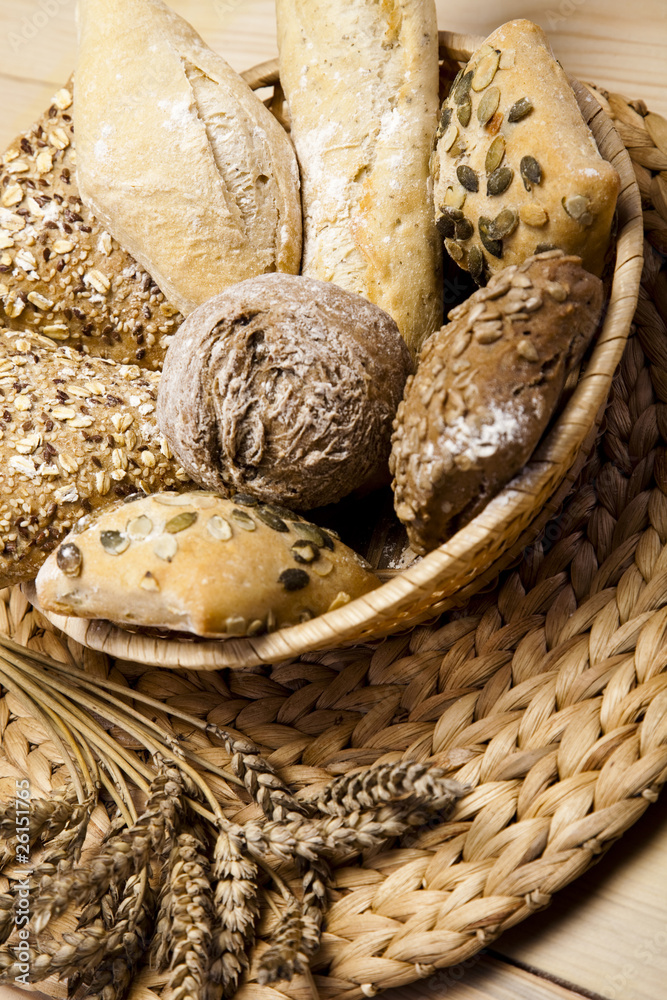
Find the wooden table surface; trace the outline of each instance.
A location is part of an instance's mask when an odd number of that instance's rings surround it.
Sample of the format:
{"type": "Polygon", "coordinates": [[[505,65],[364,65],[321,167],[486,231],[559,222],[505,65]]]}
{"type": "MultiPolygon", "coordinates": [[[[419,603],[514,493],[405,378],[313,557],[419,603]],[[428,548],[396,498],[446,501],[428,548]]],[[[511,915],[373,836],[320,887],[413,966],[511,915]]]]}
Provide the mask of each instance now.
{"type": "MultiPolygon", "coordinates": [[[[652,807],[638,824],[590,872],[558,895],[550,909],[535,916],[500,939],[493,949],[462,967],[444,971],[415,987],[385,994],[386,1000],[550,1000],[575,1000],[579,996],[608,1000],[659,1000],[667,996],[667,799],[652,807]]],[[[440,27],[484,35],[508,18],[520,16],[536,20],[549,32],[557,54],[569,72],[632,98],[644,98],[651,109],[667,114],[667,0],[460,0],[438,0],[440,27]]],[[[74,0],[0,0],[0,148],[40,113],[71,72],[75,55],[74,0]]],[[[172,0],[172,6],[191,21],[204,38],[240,70],[276,55],[273,0],[172,0]]],[[[0,987],[0,1000],[26,995],[9,987],[0,987]]]]}

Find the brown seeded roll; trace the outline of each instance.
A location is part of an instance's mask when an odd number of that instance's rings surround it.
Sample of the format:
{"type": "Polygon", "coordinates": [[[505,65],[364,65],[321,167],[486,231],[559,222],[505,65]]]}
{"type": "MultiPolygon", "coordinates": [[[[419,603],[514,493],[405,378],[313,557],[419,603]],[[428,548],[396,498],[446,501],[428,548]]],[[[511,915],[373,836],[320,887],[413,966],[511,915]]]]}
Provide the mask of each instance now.
{"type": "Polygon", "coordinates": [[[235,285],[192,313],[177,334],[167,357],[158,395],[158,422],[174,452],[195,482],[226,495],[237,490],[296,509],[309,509],[338,501],[341,497],[384,474],[390,448],[391,426],[412,361],[394,321],[377,306],[332,284],[308,278],[271,273],[235,285]]]}
{"type": "Polygon", "coordinates": [[[84,517],[40,570],[36,583],[40,606],[58,614],[107,619],[125,625],[156,627],[189,632],[203,636],[256,635],[301,622],[338,607],[380,585],[365,561],[329,533],[276,506],[260,504],[249,496],[237,495],[231,500],[200,491],[180,495],[160,493],[118,504],[98,517],[84,517]]]}
{"type": "Polygon", "coordinates": [[[139,491],[152,492],[169,487],[181,489],[190,482],[156,426],[155,407],[159,375],[133,366],[120,365],[104,359],[83,356],[70,347],[59,347],[39,335],[0,330],[0,588],[33,578],[48,555],[81,515],[139,491]]]}
{"type": "Polygon", "coordinates": [[[530,258],[521,266],[510,266],[448,315],[452,322],[430,338],[423,350],[415,377],[409,379],[396,419],[390,463],[397,516],[405,523],[412,548],[421,555],[433,549],[480,512],[486,504],[526,463],[548,424],[563,389],[567,375],[579,362],[598,325],[603,301],[603,282],[583,269],[580,259],[554,251],[530,258]]]}
{"type": "Polygon", "coordinates": [[[82,202],[77,184],[73,112],[73,80],[55,95],[51,105],[38,121],[12,143],[0,161],[0,323],[16,330],[32,330],[56,341],[94,355],[155,370],[160,368],[171,337],[182,321],[180,313],[166,298],[144,269],[108,233],[82,202]]]}

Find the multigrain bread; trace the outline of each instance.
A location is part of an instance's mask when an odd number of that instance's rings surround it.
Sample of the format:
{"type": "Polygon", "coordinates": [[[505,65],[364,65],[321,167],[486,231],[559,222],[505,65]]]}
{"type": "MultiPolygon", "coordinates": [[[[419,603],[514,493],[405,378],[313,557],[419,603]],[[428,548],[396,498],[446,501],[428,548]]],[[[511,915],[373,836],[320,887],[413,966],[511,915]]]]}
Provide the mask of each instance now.
{"type": "Polygon", "coordinates": [[[303,510],[333,503],[360,486],[387,478],[392,423],[411,364],[410,355],[392,318],[366,300],[331,284],[303,277],[274,274],[250,279],[233,287],[192,313],[175,336],[166,361],[158,395],[158,422],[173,451],[195,482],[226,495],[237,490],[303,510]]]}
{"type": "Polygon", "coordinates": [[[182,489],[189,481],[156,426],[155,411],[159,374],[78,353],[70,347],[59,347],[37,334],[0,331],[0,588],[33,578],[48,554],[81,516],[138,491],[152,492],[167,488],[182,489]]]}
{"type": "Polygon", "coordinates": [[[140,262],[184,315],[235,282],[272,270],[298,273],[301,259],[301,212],[298,169],[293,149],[285,132],[256,95],[224,59],[207,47],[191,26],[158,0],[80,0],[75,115],[78,155],[78,178],[83,200],[125,249],[140,262]]]}
{"type": "Polygon", "coordinates": [[[516,20],[499,27],[484,43],[456,79],[442,109],[436,150],[432,162],[437,222],[449,253],[459,266],[469,271],[479,283],[508,265],[521,263],[538,249],[556,247],[581,257],[587,270],[602,275],[620,183],[616,170],[600,156],[593,136],[584,121],[566,75],[553,55],[544,31],[528,20],[516,20]]]}
{"type": "Polygon", "coordinates": [[[155,370],[161,367],[169,341],[183,318],[142,268],[112,237],[81,201],[76,178],[76,149],[73,121],[73,82],[57,92],[44,116],[11,144],[0,162],[0,324],[12,329],[33,331],[91,354],[155,370]]]}
{"type": "Polygon", "coordinates": [[[159,493],[147,498],[133,497],[96,517],[84,517],[42,567],[35,583],[41,608],[60,614],[107,619],[129,626],[149,626],[189,632],[202,636],[255,635],[304,621],[343,605],[380,585],[367,564],[333,535],[274,505],[262,505],[243,495],[224,500],[210,493],[196,492],[180,495],[159,493]]]}
{"type": "Polygon", "coordinates": [[[409,380],[396,419],[390,467],[393,474],[396,513],[406,526],[412,550],[426,554],[480,512],[489,500],[522,468],[534,450],[555,409],[569,372],[578,365],[599,321],[603,299],[603,283],[581,267],[581,260],[554,250],[509,267],[449,314],[451,321],[425,344],[415,377],[409,380]]]}
{"type": "Polygon", "coordinates": [[[395,0],[379,3],[356,0],[277,0],[278,34],[281,82],[288,100],[292,135],[301,169],[304,228],[303,275],[329,281],[369,299],[392,315],[413,354],[442,321],[441,250],[432,212],[433,198],[429,167],[438,110],[438,35],[434,0],[395,0]]]}

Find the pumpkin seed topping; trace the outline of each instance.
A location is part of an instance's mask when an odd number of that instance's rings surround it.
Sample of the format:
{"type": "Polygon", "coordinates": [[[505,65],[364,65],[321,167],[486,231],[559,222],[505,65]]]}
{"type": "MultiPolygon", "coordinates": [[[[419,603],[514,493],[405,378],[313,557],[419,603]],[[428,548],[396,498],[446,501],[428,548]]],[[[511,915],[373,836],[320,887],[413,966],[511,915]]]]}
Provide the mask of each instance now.
{"type": "Polygon", "coordinates": [[[210,535],[217,540],[224,541],[231,539],[233,534],[232,529],[228,521],[219,515],[213,515],[207,523],[207,530],[210,535]]]}
{"type": "Polygon", "coordinates": [[[175,534],[180,532],[192,526],[198,520],[198,513],[189,511],[191,512],[184,512],[176,516],[166,523],[164,530],[168,533],[175,534]]]}
{"type": "Polygon", "coordinates": [[[152,496],[152,499],[159,504],[166,506],[186,506],[190,505],[191,501],[189,497],[185,495],[172,493],[165,493],[161,494],[156,494],[152,496]]]}
{"type": "Polygon", "coordinates": [[[486,155],[485,166],[485,170],[487,174],[492,174],[500,165],[505,154],[506,144],[504,136],[499,133],[492,142],[486,155]]]}
{"type": "Polygon", "coordinates": [[[470,167],[466,165],[460,165],[457,169],[457,177],[459,181],[466,190],[473,192],[477,192],[479,189],[479,181],[476,172],[470,167]]]}
{"type": "Polygon", "coordinates": [[[500,102],[500,90],[496,87],[490,87],[483,96],[478,106],[477,115],[479,120],[482,125],[486,125],[489,120],[493,117],[497,110],[500,102]]]}
{"type": "Polygon", "coordinates": [[[448,97],[452,97],[457,88],[460,81],[463,76],[463,69],[460,69],[457,74],[452,83],[449,92],[448,97]]]}
{"type": "Polygon", "coordinates": [[[171,562],[178,550],[178,542],[174,536],[167,534],[159,537],[153,544],[153,551],[157,557],[167,562],[171,562]]]}
{"type": "Polygon", "coordinates": [[[456,233],[455,223],[450,213],[445,212],[436,219],[436,225],[442,239],[454,238],[456,233]]]}
{"type": "Polygon", "coordinates": [[[292,510],[274,503],[266,503],[262,505],[262,509],[268,511],[284,520],[288,521],[294,519],[295,516],[298,517],[292,510]]]}
{"type": "Polygon", "coordinates": [[[523,97],[515,102],[510,109],[508,113],[508,122],[513,123],[522,120],[534,110],[534,106],[529,98],[523,97]]]}
{"type": "Polygon", "coordinates": [[[499,50],[493,50],[481,59],[475,70],[471,85],[473,90],[478,92],[484,89],[491,83],[497,72],[501,54],[499,50]]]}
{"type": "Polygon", "coordinates": [[[519,221],[518,213],[513,208],[505,208],[499,214],[493,222],[493,233],[491,235],[496,239],[502,239],[508,237],[517,228],[519,221]]]}
{"type": "Polygon", "coordinates": [[[491,234],[495,232],[493,220],[483,216],[479,218],[478,225],[481,240],[483,245],[488,252],[499,259],[503,257],[503,247],[501,241],[491,234]]]}
{"type": "Polygon", "coordinates": [[[457,116],[460,123],[463,127],[467,127],[469,125],[472,114],[472,102],[470,96],[466,95],[464,101],[459,104],[457,108],[457,116]]]}
{"type": "Polygon", "coordinates": [[[484,259],[483,254],[479,247],[474,245],[468,249],[468,271],[477,283],[481,279],[484,263],[484,259]]]}
{"type": "Polygon", "coordinates": [[[469,97],[469,93],[473,79],[474,74],[472,70],[471,70],[463,74],[453,90],[452,96],[457,104],[461,104],[469,97]]]}
{"type": "Polygon", "coordinates": [[[305,570],[297,569],[287,569],[279,575],[278,582],[282,584],[287,592],[291,592],[300,590],[306,587],[310,583],[310,578],[308,574],[305,570]]]}
{"type": "Polygon", "coordinates": [[[106,552],[112,555],[117,556],[126,551],[130,545],[130,541],[125,533],[115,530],[108,530],[100,532],[100,541],[106,552]]]}
{"type": "Polygon", "coordinates": [[[246,494],[238,493],[232,497],[233,502],[238,505],[248,507],[254,507],[258,506],[259,502],[255,497],[246,494]]]}
{"type": "Polygon", "coordinates": [[[79,548],[74,543],[64,543],[58,550],[56,560],[59,569],[67,576],[72,577],[76,577],[80,575],[83,561],[82,554],[79,548]]]}
{"type": "Polygon", "coordinates": [[[255,513],[259,520],[275,531],[284,533],[290,531],[284,520],[268,508],[264,507],[258,507],[255,513]]]}
{"type": "Polygon", "coordinates": [[[138,492],[134,492],[128,496],[123,499],[123,504],[130,504],[144,498],[145,494],[138,492]]]}
{"type": "Polygon", "coordinates": [[[234,508],[231,513],[230,516],[237,526],[249,532],[256,530],[256,522],[245,511],[234,508]]]}
{"type": "Polygon", "coordinates": [[[320,557],[320,550],[318,546],[311,542],[304,539],[300,539],[292,545],[291,550],[294,559],[297,563],[304,564],[308,564],[316,562],[320,557]]]}
{"type": "Polygon", "coordinates": [[[225,633],[232,635],[246,635],[247,623],[245,618],[241,616],[231,616],[225,620],[225,633]]]}
{"type": "Polygon", "coordinates": [[[150,518],[145,515],[142,515],[128,522],[126,529],[128,537],[133,541],[142,541],[150,535],[153,527],[153,523],[150,518]]]}
{"type": "Polygon", "coordinates": [[[442,136],[450,124],[452,112],[451,108],[446,105],[443,105],[441,112],[440,120],[438,130],[438,138],[442,136]]]}
{"type": "Polygon", "coordinates": [[[474,225],[466,218],[464,218],[455,223],[455,235],[457,240],[461,241],[465,241],[471,238],[474,233],[474,225]]]}
{"type": "Polygon", "coordinates": [[[459,244],[451,240],[445,240],[445,248],[454,261],[460,262],[464,256],[464,250],[459,244]]]}
{"type": "Polygon", "coordinates": [[[590,200],[581,194],[562,198],[563,208],[568,215],[582,225],[587,226],[591,225],[594,220],[594,215],[589,211],[590,205],[590,200]]]}
{"type": "Polygon", "coordinates": [[[524,156],[521,160],[520,167],[520,171],[525,188],[529,193],[534,185],[539,185],[542,181],[542,170],[540,165],[534,157],[530,156],[524,156]]]}
{"type": "Polygon", "coordinates": [[[323,532],[319,527],[308,522],[293,522],[291,526],[298,537],[310,542],[321,548],[333,549],[333,542],[330,537],[323,532]]]}
{"type": "Polygon", "coordinates": [[[487,182],[487,195],[499,195],[505,192],[511,184],[514,174],[513,170],[509,167],[498,167],[493,173],[489,175],[487,182]]]}
{"type": "Polygon", "coordinates": [[[140,588],[146,591],[153,592],[159,592],[160,588],[159,584],[154,575],[149,571],[147,571],[139,584],[140,588]]]}
{"type": "Polygon", "coordinates": [[[443,134],[441,141],[442,147],[446,153],[450,151],[456,140],[459,134],[458,128],[455,123],[451,123],[443,134]]]}

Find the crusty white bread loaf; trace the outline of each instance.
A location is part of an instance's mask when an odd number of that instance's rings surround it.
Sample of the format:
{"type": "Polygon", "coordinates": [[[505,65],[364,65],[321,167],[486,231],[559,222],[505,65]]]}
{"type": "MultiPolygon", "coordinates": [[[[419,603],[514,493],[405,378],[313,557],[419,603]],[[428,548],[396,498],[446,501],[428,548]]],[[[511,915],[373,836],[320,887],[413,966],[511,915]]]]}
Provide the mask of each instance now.
{"type": "Polygon", "coordinates": [[[190,482],[157,429],[155,411],[159,374],[80,353],[70,347],[59,347],[41,335],[0,330],[0,588],[34,578],[47,555],[80,517],[137,492],[152,492],[166,488],[181,489],[190,482]]]}
{"type": "Polygon", "coordinates": [[[47,610],[80,617],[109,619],[124,625],[159,627],[213,637],[223,635],[257,635],[314,618],[376,588],[380,582],[361,558],[331,534],[279,507],[261,504],[241,494],[228,500],[200,491],[182,494],[161,493],[117,504],[97,518],[84,518],[40,570],[36,583],[40,605],[47,610]]]}
{"type": "Polygon", "coordinates": [[[79,184],[84,201],[121,245],[143,265],[170,300],[185,314],[234,283],[262,273],[275,271],[298,272],[301,258],[301,215],[298,170],[293,148],[285,132],[255,94],[223,58],[207,47],[191,26],[159,0],[79,0],[79,54],[76,76],[75,126],[77,135],[79,184]]]}
{"type": "Polygon", "coordinates": [[[432,213],[433,199],[429,165],[438,113],[438,35],[434,0],[277,0],[281,81],[289,104],[291,131],[301,170],[304,223],[304,275],[335,283],[372,301],[391,315],[412,352],[442,323],[441,251],[432,213]]]}
{"type": "Polygon", "coordinates": [[[112,237],[81,201],[76,178],[76,146],[73,122],[73,80],[54,95],[52,103],[38,121],[13,141],[0,161],[0,323],[17,330],[32,330],[64,345],[71,345],[90,354],[155,370],[161,367],[171,336],[183,320],[175,307],[170,304],[145,270],[112,237]]]}

